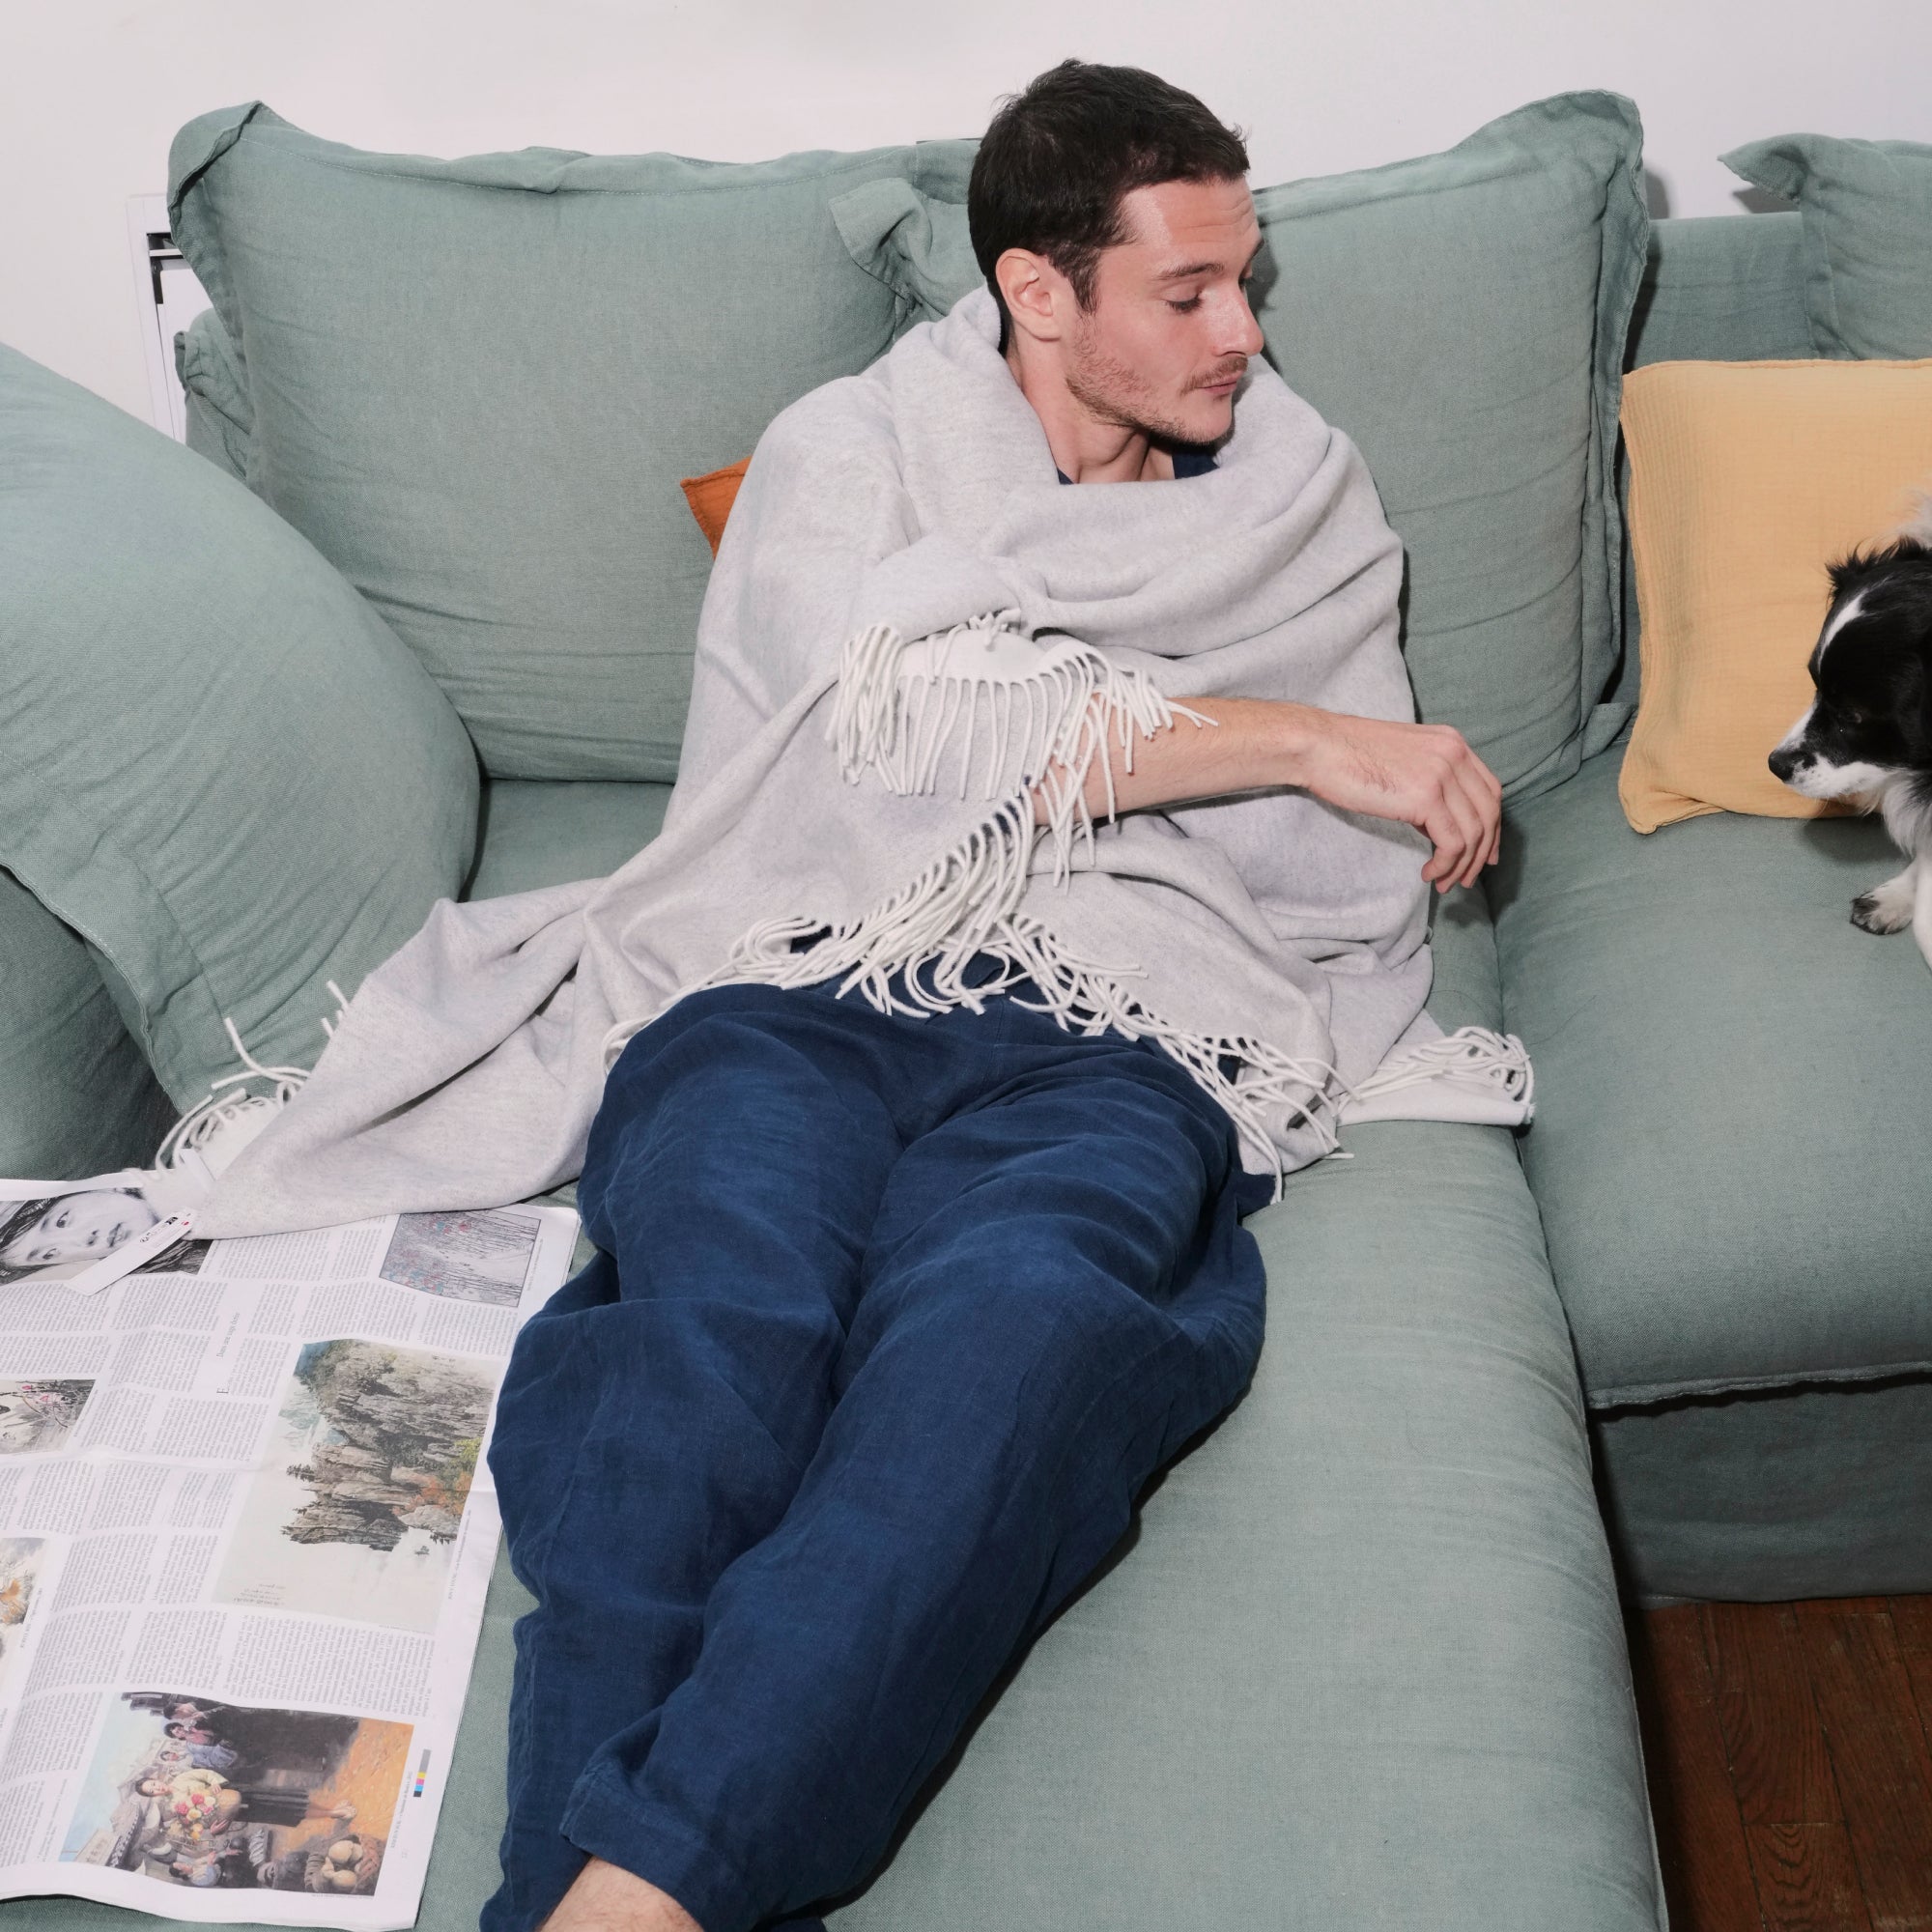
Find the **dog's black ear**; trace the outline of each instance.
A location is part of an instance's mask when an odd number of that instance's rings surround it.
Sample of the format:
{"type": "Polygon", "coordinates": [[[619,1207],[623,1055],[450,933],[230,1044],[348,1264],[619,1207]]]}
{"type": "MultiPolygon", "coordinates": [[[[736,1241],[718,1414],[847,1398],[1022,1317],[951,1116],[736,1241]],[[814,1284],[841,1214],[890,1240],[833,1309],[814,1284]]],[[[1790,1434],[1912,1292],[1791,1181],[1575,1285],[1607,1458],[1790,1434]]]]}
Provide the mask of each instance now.
{"type": "Polygon", "coordinates": [[[1833,603],[1843,596],[1860,578],[1868,573],[1876,559],[1873,554],[1860,548],[1855,548],[1840,558],[1828,563],[1826,567],[1831,583],[1833,603]]]}

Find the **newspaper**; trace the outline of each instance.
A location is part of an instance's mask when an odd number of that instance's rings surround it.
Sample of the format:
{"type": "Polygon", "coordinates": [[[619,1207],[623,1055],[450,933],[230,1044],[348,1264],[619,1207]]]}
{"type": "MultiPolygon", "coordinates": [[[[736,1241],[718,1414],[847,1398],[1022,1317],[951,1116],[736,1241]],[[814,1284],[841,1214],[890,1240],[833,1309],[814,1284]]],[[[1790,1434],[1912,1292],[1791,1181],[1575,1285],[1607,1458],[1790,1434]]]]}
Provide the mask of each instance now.
{"type": "Polygon", "coordinates": [[[0,1182],[0,1897],[63,1892],[193,1921],[400,1929],[415,1919],[497,1544],[499,1520],[485,1457],[495,1396],[518,1327],[565,1279],[577,1237],[577,1215],[558,1207],[394,1216],[292,1236],[178,1243],[110,1288],[84,1296],[66,1286],[89,1262],[158,1223],[138,1170],[70,1183],[0,1182]]]}

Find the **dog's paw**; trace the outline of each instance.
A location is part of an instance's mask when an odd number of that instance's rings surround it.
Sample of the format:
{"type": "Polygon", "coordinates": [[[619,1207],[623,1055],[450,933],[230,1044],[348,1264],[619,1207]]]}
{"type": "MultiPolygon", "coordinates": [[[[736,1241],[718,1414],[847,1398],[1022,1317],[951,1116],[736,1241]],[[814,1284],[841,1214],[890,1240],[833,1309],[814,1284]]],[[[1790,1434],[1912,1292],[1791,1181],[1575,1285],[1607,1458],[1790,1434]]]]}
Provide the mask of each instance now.
{"type": "Polygon", "coordinates": [[[1850,918],[1854,924],[1868,932],[1881,935],[1899,932],[1912,923],[1916,898],[1913,874],[1909,871],[1883,883],[1852,901],[1850,918]]]}

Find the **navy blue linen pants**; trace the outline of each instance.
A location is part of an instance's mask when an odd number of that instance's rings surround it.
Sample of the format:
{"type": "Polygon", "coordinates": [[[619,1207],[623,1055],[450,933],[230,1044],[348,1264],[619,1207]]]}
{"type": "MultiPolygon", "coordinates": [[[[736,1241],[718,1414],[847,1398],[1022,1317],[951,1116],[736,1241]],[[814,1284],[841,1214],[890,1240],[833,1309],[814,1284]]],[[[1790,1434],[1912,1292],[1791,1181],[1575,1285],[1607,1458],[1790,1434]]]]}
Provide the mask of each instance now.
{"type": "Polygon", "coordinates": [[[744,985],[691,995],[631,1041],[611,1073],[578,1195],[597,1256],[521,1334],[503,1385],[492,1456],[514,1568],[538,1604],[518,1625],[501,1888],[483,1913],[483,1932],[526,1932],[542,1922],[591,1853],[645,1877],[679,1900],[706,1932],[749,1932],[859,1885],[1002,1667],[1115,1546],[1146,1479],[1246,1387],[1263,1343],[1264,1267],[1238,1217],[1267,1192],[1241,1173],[1232,1125],[1179,1065],[1151,1044],[1076,1037],[1007,997],[924,1019],[884,1015],[825,986],[795,991],[744,985]]]}

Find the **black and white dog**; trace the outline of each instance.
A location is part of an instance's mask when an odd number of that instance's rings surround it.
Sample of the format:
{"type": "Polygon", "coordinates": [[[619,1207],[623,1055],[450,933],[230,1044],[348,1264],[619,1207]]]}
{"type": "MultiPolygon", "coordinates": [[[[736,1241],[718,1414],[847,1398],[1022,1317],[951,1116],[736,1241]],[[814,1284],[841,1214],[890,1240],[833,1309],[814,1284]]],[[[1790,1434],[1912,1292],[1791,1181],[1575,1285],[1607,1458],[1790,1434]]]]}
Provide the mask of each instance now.
{"type": "Polygon", "coordinates": [[[1870,933],[1893,933],[1910,925],[1928,965],[1932,965],[1932,506],[1911,527],[1883,550],[1855,553],[1831,568],[1833,599],[1808,667],[1816,691],[1811,706],[1769,756],[1771,772],[1801,794],[1816,799],[1846,799],[1882,813],[1889,831],[1909,861],[1902,871],[1853,900],[1851,921],[1870,933]]]}

